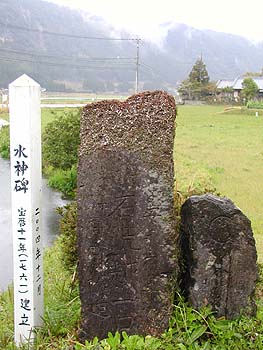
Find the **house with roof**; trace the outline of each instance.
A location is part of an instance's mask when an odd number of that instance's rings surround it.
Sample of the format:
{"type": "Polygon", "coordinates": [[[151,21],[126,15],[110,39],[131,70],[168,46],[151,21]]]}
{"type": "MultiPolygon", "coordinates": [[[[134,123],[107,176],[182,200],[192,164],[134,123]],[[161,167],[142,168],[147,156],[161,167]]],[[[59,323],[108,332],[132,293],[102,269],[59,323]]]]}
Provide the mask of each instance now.
{"type": "MultiPolygon", "coordinates": [[[[241,93],[243,88],[242,86],[243,80],[247,77],[239,77],[233,80],[225,80],[227,79],[218,80],[216,84],[217,90],[217,98],[220,100],[225,100],[238,102],[241,98],[241,93]]],[[[263,98],[263,76],[251,77],[257,85],[258,87],[258,97],[259,99],[263,98]]]]}

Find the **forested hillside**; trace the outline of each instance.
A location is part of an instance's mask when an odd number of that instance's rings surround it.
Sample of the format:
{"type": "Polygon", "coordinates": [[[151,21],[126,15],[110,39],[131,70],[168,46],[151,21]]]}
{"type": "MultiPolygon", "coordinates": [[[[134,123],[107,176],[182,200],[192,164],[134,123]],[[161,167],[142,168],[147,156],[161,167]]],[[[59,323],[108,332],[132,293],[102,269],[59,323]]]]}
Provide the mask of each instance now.
{"type": "MultiPolygon", "coordinates": [[[[22,73],[27,73],[49,90],[82,90],[94,92],[130,92],[134,90],[136,69],[137,41],[130,34],[118,32],[100,18],[96,17],[40,0],[1,0],[0,5],[1,16],[0,23],[0,87],[5,87],[22,73]]],[[[139,58],[139,83],[140,89],[174,88],[179,82],[187,77],[192,66],[201,53],[208,70],[210,79],[215,80],[221,78],[233,78],[248,71],[260,71],[263,65],[263,45],[254,45],[245,39],[237,36],[209,31],[202,31],[191,28],[183,24],[169,24],[166,37],[161,45],[148,42],[144,40],[140,41],[139,58]]]]}

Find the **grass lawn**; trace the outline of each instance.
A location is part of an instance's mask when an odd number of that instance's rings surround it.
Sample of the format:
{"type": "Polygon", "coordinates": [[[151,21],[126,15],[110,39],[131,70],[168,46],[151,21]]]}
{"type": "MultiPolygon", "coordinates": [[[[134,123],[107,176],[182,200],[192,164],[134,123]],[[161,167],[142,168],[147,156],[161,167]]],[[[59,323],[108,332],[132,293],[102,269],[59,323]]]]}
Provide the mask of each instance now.
{"type": "Polygon", "coordinates": [[[77,108],[54,108],[56,109],[48,108],[42,108],[41,111],[41,122],[42,132],[43,132],[47,124],[53,121],[56,116],[61,115],[62,115],[67,111],[74,113],[79,109],[77,108]]]}
{"type": "Polygon", "coordinates": [[[263,182],[261,178],[263,171],[263,116],[255,117],[255,112],[243,112],[239,110],[224,112],[224,106],[186,106],[178,106],[177,129],[175,143],[175,170],[178,189],[186,192],[188,188],[207,189],[215,189],[220,195],[229,197],[251,220],[257,246],[259,262],[263,262],[263,182]]]}
{"type": "MultiPolygon", "coordinates": [[[[79,108],[53,108],[55,109],[49,108],[41,108],[41,119],[42,133],[47,124],[54,120],[54,118],[58,115],[63,115],[65,111],[73,112],[73,113],[79,108]]],[[[10,120],[9,119],[9,114],[8,109],[0,109],[0,119],[10,120]]]]}
{"type": "Polygon", "coordinates": [[[125,100],[128,96],[121,95],[105,94],[106,95],[89,94],[81,93],[76,95],[76,93],[66,93],[61,95],[51,96],[51,95],[41,99],[41,103],[44,104],[57,104],[61,103],[68,104],[77,104],[81,103],[86,104],[99,101],[102,100],[110,100],[114,99],[119,100],[125,100]]]}

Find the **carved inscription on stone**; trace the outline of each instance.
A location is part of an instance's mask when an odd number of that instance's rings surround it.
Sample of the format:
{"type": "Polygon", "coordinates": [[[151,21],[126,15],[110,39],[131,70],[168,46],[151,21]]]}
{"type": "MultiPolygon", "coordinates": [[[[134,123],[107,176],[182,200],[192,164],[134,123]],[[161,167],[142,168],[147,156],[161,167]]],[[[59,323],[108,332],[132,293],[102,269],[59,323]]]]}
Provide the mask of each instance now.
{"type": "Polygon", "coordinates": [[[103,101],[87,105],[83,110],[81,118],[81,142],[79,152],[78,181],[78,219],[77,228],[78,236],[79,272],[81,307],[81,340],[97,337],[102,338],[107,336],[108,332],[125,331],[130,334],[159,335],[167,328],[172,308],[172,301],[174,293],[172,281],[176,278],[175,247],[175,223],[173,203],[173,146],[176,109],[174,98],[163,91],[148,91],[132,96],[124,101],[103,101]]]}
{"type": "Polygon", "coordinates": [[[78,236],[79,272],[81,307],[81,340],[90,339],[96,336],[100,338],[106,337],[109,331],[125,331],[130,334],[159,335],[168,327],[168,322],[171,315],[174,286],[173,282],[177,271],[175,260],[175,230],[173,196],[173,158],[174,121],[176,114],[174,99],[164,92],[154,91],[135,95],[123,102],[115,101],[104,101],[85,106],[81,121],[81,142],[79,154],[78,179],[78,221],[77,228],[78,236]]]}
{"type": "Polygon", "coordinates": [[[247,218],[229,199],[221,198],[211,195],[191,196],[182,207],[182,220],[180,238],[182,245],[183,258],[185,266],[182,281],[183,288],[189,300],[194,307],[199,308],[209,303],[218,316],[224,316],[228,318],[233,318],[243,313],[250,315],[255,313],[255,305],[253,301],[253,296],[257,274],[255,241],[254,240],[250,222],[247,218]]]}
{"type": "Polygon", "coordinates": [[[167,327],[171,309],[171,303],[172,291],[169,283],[174,273],[174,248],[173,241],[174,235],[172,189],[168,187],[164,180],[155,173],[148,171],[137,157],[126,152],[99,151],[80,162],[80,185],[82,189],[79,194],[79,242],[80,264],[79,275],[82,304],[82,338],[98,336],[102,338],[106,336],[108,331],[124,330],[130,333],[159,334],[167,327]],[[92,177],[94,181],[86,181],[92,177]]]}

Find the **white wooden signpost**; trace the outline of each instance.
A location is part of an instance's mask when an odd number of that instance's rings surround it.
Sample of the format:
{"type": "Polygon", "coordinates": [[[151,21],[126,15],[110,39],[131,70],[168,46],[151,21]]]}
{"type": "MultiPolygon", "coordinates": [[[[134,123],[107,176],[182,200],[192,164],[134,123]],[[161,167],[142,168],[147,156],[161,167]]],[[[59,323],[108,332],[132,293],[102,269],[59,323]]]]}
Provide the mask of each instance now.
{"type": "Polygon", "coordinates": [[[26,75],[23,75],[9,85],[10,138],[11,178],[12,204],[13,257],[14,269],[14,313],[15,341],[18,345],[34,339],[34,329],[42,325],[43,307],[43,260],[41,226],[41,217],[42,213],[41,206],[41,184],[42,180],[41,173],[41,122],[40,99],[40,85],[26,75]]]}

